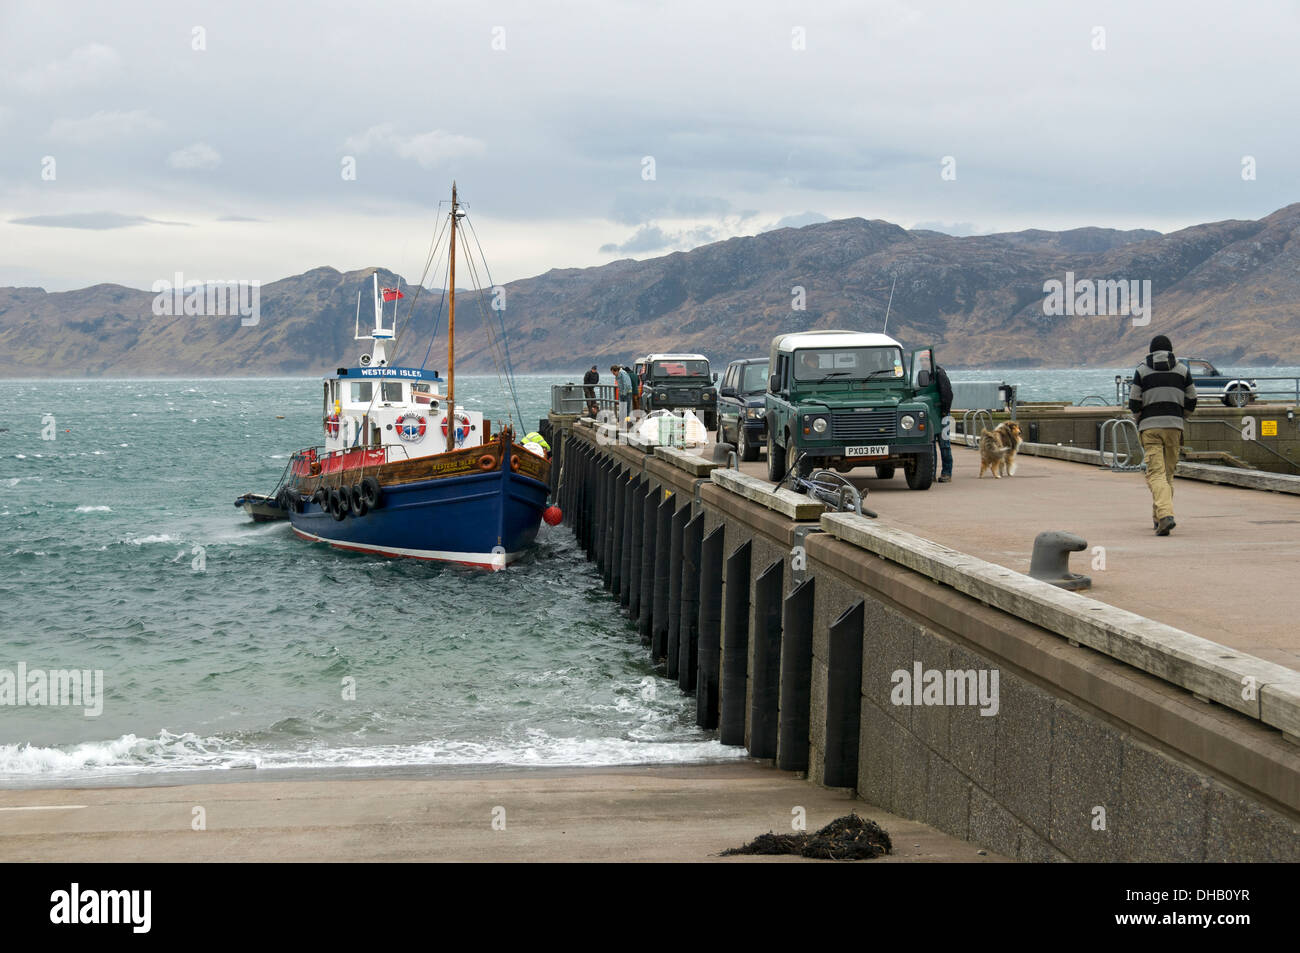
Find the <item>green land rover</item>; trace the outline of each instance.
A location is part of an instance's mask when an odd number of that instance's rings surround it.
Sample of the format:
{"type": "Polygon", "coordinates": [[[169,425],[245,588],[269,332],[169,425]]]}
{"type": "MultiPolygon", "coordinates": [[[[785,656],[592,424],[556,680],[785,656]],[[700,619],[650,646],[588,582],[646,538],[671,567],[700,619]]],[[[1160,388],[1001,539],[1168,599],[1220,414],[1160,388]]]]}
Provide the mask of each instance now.
{"type": "Polygon", "coordinates": [[[668,353],[658,353],[645,356],[636,363],[638,368],[645,367],[644,376],[641,386],[641,409],[647,413],[657,410],[675,410],[688,409],[700,416],[707,430],[714,430],[717,426],[717,374],[711,372],[708,360],[702,354],[668,353]]]}
{"type": "Polygon", "coordinates": [[[929,489],[935,474],[935,429],[941,425],[932,349],[926,348],[906,354],[899,342],[884,334],[838,331],[817,331],[780,335],[771,342],[769,389],[765,396],[769,480],[782,483],[792,469],[805,478],[817,467],[846,472],[860,466],[874,466],[878,478],[889,479],[901,465],[910,489],[929,489]]]}

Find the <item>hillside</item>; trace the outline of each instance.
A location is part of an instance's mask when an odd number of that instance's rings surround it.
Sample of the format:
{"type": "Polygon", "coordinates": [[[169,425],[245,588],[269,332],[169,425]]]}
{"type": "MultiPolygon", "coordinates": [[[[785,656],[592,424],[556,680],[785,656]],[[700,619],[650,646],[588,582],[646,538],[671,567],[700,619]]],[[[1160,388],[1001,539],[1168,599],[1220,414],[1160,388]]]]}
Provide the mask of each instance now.
{"type": "MultiPolygon", "coordinates": [[[[655,349],[699,350],[717,361],[766,352],[771,336],[782,331],[837,327],[880,330],[891,281],[898,278],[887,330],[908,345],[933,343],[947,366],[1071,366],[1128,364],[1155,333],[1168,333],[1182,353],[1257,365],[1300,363],[1300,203],[1256,221],[1226,221],[1195,226],[1169,234],[1091,228],[958,237],[857,218],[761,233],[640,262],[625,259],[595,268],[554,270],[505,285],[513,365],[520,370],[575,369],[595,360],[604,366],[655,349]],[[1043,316],[1044,281],[1063,280],[1068,270],[1079,278],[1151,280],[1154,297],[1151,324],[1135,328],[1129,317],[1043,316]],[[805,289],[806,310],[791,310],[792,288],[805,289]]],[[[0,288],[0,376],[240,375],[318,373],[352,361],[364,346],[352,340],[357,291],[369,292],[370,269],[346,273],[324,266],[262,287],[260,323],[244,328],[237,317],[154,316],[152,293],[109,284],[54,294],[35,288],[0,288]]],[[[426,353],[441,291],[422,291],[412,313],[413,288],[402,304],[402,363],[419,363],[426,353]]],[[[467,293],[458,296],[458,368],[471,371],[492,369],[479,303],[467,293]]],[[[436,367],[446,361],[441,329],[428,363],[436,367]]],[[[384,285],[401,281],[381,268],[384,285]]]]}

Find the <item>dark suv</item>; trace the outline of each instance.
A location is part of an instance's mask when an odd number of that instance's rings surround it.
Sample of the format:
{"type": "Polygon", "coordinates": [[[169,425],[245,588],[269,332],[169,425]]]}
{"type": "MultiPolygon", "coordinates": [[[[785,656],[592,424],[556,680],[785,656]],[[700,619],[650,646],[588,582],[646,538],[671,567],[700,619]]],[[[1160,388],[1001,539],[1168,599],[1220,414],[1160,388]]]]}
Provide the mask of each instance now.
{"type": "Polygon", "coordinates": [[[765,395],[768,383],[769,358],[756,358],[732,361],[722,376],[718,402],[718,441],[734,444],[741,459],[751,462],[759,458],[759,452],[766,439],[765,395]]]}
{"type": "Polygon", "coordinates": [[[701,354],[657,353],[647,355],[636,362],[638,366],[644,364],[645,370],[640,389],[642,410],[648,413],[658,410],[676,410],[689,409],[701,417],[707,429],[712,430],[717,428],[716,384],[718,377],[716,373],[711,373],[708,360],[701,354]]]}

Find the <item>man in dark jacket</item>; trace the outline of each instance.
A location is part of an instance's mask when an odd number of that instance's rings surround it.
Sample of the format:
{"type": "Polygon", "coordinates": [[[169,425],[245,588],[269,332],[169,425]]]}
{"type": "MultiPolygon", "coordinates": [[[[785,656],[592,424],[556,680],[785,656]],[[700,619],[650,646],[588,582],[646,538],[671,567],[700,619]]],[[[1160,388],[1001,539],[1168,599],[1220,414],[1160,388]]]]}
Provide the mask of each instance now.
{"type": "Polygon", "coordinates": [[[1176,525],[1173,512],[1173,480],[1184,435],[1184,417],[1196,408],[1197,395],[1188,367],[1175,357],[1169,338],[1158,335],[1151,340],[1150,352],[1136,370],[1130,385],[1129,408],[1137,417],[1140,440],[1144,450],[1147,482],[1153,498],[1153,522],[1157,535],[1167,536],[1176,525]]]}
{"type": "MultiPolygon", "coordinates": [[[[584,374],[583,383],[584,386],[583,391],[587,406],[589,410],[594,405],[598,407],[596,400],[595,385],[599,384],[599,373],[596,365],[594,365],[584,374]]],[[[596,412],[592,412],[591,416],[596,416],[596,412]]]]}
{"type": "Polygon", "coordinates": [[[935,376],[940,398],[940,420],[935,430],[935,435],[938,442],[941,461],[941,472],[936,481],[942,483],[950,482],[952,478],[953,461],[950,443],[950,429],[951,425],[950,414],[953,397],[952,385],[944,368],[935,364],[935,376]]]}

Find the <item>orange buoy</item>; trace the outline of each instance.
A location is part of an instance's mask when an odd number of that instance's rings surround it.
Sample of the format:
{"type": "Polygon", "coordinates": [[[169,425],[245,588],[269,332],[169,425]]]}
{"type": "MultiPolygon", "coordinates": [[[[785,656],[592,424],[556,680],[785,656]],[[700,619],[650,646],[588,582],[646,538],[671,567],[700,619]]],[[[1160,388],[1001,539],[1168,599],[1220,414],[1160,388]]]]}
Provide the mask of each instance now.
{"type": "Polygon", "coordinates": [[[542,518],[549,526],[556,526],[562,521],[563,517],[561,509],[558,506],[550,505],[543,511],[542,518]]]}

